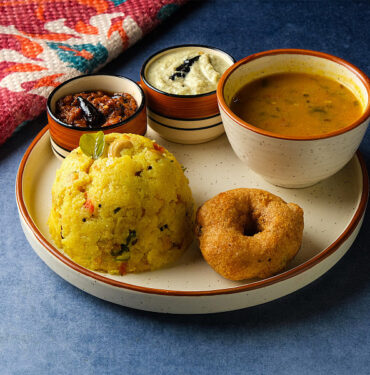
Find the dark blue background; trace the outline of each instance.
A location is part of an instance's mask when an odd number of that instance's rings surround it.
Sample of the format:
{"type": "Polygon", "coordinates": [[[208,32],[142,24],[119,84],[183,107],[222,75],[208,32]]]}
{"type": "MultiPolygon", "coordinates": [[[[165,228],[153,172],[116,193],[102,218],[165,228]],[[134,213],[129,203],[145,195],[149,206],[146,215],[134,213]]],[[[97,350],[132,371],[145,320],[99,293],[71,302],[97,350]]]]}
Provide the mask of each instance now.
{"type": "MultiPolygon", "coordinates": [[[[24,237],[19,223],[14,195],[14,184],[17,167],[26,148],[37,133],[46,123],[45,115],[21,127],[0,149],[0,228],[0,374],[271,374],[369,374],[370,362],[369,348],[370,344],[370,296],[369,213],[365,218],[362,230],[350,250],[336,266],[320,279],[301,290],[279,300],[263,305],[234,312],[202,316],[171,316],[132,310],[99,300],[75,288],[54,274],[34,253],[24,237]]],[[[369,44],[370,1],[337,1],[219,0],[191,2],[149,36],[104,68],[105,72],[122,74],[138,80],[141,65],[150,54],[169,45],[188,43],[208,44],[224,49],[238,59],[259,51],[278,48],[301,48],[318,50],[336,55],[351,62],[370,75],[369,44]]],[[[369,168],[370,162],[370,141],[368,133],[360,147],[369,168]]]]}

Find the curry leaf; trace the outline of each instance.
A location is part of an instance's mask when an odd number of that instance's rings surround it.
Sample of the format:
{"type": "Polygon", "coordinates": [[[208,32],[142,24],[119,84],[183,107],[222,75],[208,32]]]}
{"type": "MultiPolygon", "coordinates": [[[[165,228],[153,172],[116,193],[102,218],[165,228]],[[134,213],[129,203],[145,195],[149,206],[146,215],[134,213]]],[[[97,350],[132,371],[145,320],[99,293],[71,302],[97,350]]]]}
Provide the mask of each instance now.
{"type": "Polygon", "coordinates": [[[83,134],[80,138],[79,145],[81,149],[86,155],[91,157],[94,159],[98,159],[103,153],[105,148],[105,144],[104,133],[100,131],[96,133],[87,133],[83,134]]]}
{"type": "Polygon", "coordinates": [[[105,144],[104,133],[101,131],[100,131],[96,133],[96,140],[95,145],[94,154],[93,158],[96,159],[100,157],[103,153],[104,152],[105,144]]]}

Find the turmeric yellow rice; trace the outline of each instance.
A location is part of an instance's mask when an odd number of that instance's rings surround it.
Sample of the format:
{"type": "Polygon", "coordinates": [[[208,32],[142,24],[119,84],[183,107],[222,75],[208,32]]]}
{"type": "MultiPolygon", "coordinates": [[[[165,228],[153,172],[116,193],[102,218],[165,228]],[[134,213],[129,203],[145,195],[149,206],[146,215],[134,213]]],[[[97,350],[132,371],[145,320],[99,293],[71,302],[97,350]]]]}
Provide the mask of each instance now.
{"type": "Polygon", "coordinates": [[[95,160],[82,152],[80,148],[75,149],[66,157],[56,175],[52,190],[52,206],[48,222],[51,235],[56,245],[77,263],[87,268],[112,274],[122,274],[157,269],[170,264],[180,257],[192,241],[195,210],[191,191],[188,182],[180,164],[171,153],[148,138],[139,135],[111,133],[105,136],[106,146],[102,155],[95,160]]]}

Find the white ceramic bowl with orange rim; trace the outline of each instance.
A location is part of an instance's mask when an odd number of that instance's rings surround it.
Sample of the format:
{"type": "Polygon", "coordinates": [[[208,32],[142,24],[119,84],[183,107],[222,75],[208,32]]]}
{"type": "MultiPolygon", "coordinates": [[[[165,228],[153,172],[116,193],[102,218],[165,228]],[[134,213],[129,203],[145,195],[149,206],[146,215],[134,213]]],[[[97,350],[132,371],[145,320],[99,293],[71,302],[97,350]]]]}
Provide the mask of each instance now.
{"type": "Polygon", "coordinates": [[[347,61],[331,55],[319,52],[299,49],[283,49],[263,52],[251,55],[237,62],[225,72],[218,83],[217,96],[221,115],[227,136],[235,153],[250,169],[259,174],[267,181],[275,185],[291,188],[298,188],[310,186],[334,174],[350,161],[362,140],[369,124],[370,108],[370,82],[368,77],[361,71],[347,61]],[[284,72],[307,73],[320,75],[336,80],[351,90],[361,104],[363,109],[362,114],[355,122],[343,128],[333,132],[316,136],[295,137],[276,134],[258,128],[244,121],[231,111],[229,106],[233,97],[240,88],[253,80],[266,76],[284,72]]]}
{"type": "Polygon", "coordinates": [[[73,78],[63,83],[53,90],[49,96],[47,103],[47,113],[51,142],[51,146],[54,153],[58,158],[63,158],[67,156],[70,151],[79,146],[79,140],[82,134],[87,133],[94,133],[101,130],[106,134],[111,132],[126,133],[132,133],[144,135],[147,128],[145,98],[143,91],[137,83],[126,77],[120,76],[101,74],[91,74],[73,78]],[[123,93],[127,93],[133,96],[137,103],[137,108],[136,112],[125,120],[112,125],[94,128],[80,127],[67,124],[58,119],[54,114],[57,101],[67,95],[87,91],[96,91],[98,90],[114,93],[118,92],[123,93]]]}
{"type": "Polygon", "coordinates": [[[149,83],[146,77],[148,70],[153,62],[167,54],[171,54],[174,51],[186,50],[190,48],[219,56],[231,65],[235,62],[234,58],[225,52],[219,49],[207,46],[190,44],[170,47],[162,50],[149,57],[144,63],[141,70],[141,85],[144,90],[147,100],[147,107],[148,125],[162,137],[173,142],[187,144],[194,144],[206,142],[216,138],[225,132],[222,123],[217,103],[216,90],[202,94],[190,95],[178,95],[165,92],[155,87],[149,83]]]}

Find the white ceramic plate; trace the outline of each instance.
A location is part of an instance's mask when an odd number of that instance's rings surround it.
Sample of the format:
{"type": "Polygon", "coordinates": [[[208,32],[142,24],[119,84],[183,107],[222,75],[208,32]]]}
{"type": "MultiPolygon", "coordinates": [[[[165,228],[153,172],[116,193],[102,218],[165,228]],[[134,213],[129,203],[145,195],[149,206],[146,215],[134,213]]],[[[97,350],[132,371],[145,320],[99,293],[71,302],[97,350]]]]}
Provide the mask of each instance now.
{"type": "Polygon", "coordinates": [[[232,150],[225,135],[202,145],[183,145],[166,142],[149,129],[147,135],[171,151],[186,168],[195,201],[199,205],[219,192],[239,187],[252,187],[264,189],[282,197],[285,201],[298,203],[304,210],[305,224],[302,248],[286,270],[282,273],[268,279],[234,282],[224,279],[212,270],[202,258],[195,242],[178,263],[171,268],[150,272],[120,276],[113,276],[87,270],[72,261],[53,245],[46,223],[51,204],[51,188],[55,173],[60,164],[51,151],[49,133],[46,127],[38,135],[25,153],[19,168],[16,185],[17,201],[22,227],[30,244],[43,261],[56,273],[75,286],[93,295],[108,301],[133,308],[158,312],[191,314],[229,311],[264,303],[286,295],[305,286],[329,270],[348,250],[359,231],[365,211],[368,193],[368,179],[365,165],[358,153],[345,168],[330,178],[312,187],[303,189],[284,189],[269,184],[242,164],[232,150]]]}

